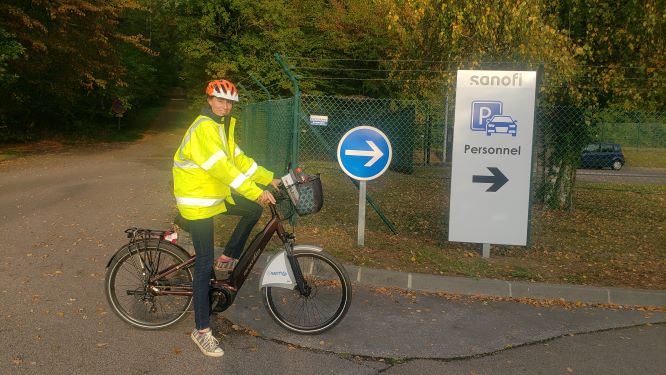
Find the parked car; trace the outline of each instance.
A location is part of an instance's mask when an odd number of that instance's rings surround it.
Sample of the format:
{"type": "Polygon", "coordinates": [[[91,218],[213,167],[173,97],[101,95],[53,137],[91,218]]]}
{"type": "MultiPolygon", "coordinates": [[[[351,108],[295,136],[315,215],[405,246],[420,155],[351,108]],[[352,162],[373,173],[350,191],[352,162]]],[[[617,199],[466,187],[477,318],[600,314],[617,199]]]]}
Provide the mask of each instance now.
{"type": "Polygon", "coordinates": [[[491,119],[487,120],[486,133],[489,136],[494,133],[501,133],[510,134],[513,136],[517,136],[517,127],[516,122],[511,116],[505,115],[494,115],[491,119]]]}
{"type": "Polygon", "coordinates": [[[615,143],[608,143],[598,142],[589,144],[582,150],[581,163],[581,168],[610,168],[614,170],[620,170],[625,163],[625,159],[620,145],[615,143]]]}

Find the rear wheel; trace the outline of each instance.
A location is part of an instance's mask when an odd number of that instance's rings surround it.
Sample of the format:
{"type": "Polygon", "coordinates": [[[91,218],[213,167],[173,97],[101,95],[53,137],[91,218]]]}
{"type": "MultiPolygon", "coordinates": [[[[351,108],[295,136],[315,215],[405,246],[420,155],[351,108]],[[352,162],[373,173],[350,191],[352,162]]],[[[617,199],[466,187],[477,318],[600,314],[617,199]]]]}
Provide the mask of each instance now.
{"type": "Polygon", "coordinates": [[[623,165],[621,161],[619,160],[614,160],[612,164],[612,169],[615,170],[619,170],[621,169],[623,165]]]}
{"type": "Polygon", "coordinates": [[[189,254],[181,248],[167,242],[150,239],[126,245],[119,251],[106,272],[105,285],[105,295],[110,306],[116,315],[129,324],[139,328],[152,330],[164,328],[175,324],[186,316],[191,304],[192,297],[180,295],[160,295],[157,291],[191,291],[192,281],[192,272],[191,267],[179,270],[149,285],[149,279],[170,267],[184,262],[189,258],[189,254]]]}
{"type": "Polygon", "coordinates": [[[264,292],[264,302],[269,313],[278,324],[290,331],[303,334],[314,334],[323,332],[333,327],[343,319],[351,303],[352,293],[351,283],[344,267],[325,251],[305,250],[294,250],[294,256],[299,265],[306,284],[304,293],[300,292],[297,287],[293,290],[276,287],[265,287],[264,292]]]}

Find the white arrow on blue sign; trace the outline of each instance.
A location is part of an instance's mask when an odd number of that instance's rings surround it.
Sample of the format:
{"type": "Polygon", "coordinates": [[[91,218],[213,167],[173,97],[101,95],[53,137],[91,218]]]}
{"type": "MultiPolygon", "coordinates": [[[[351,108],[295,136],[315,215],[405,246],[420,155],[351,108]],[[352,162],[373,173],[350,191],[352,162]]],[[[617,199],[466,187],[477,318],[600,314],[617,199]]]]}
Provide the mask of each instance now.
{"type": "Polygon", "coordinates": [[[389,166],[392,158],[392,148],[390,142],[385,134],[376,128],[369,126],[359,126],[348,131],[341,139],[338,145],[337,152],[337,159],[343,171],[352,178],[363,181],[375,179],[384,173],[389,166]]]}

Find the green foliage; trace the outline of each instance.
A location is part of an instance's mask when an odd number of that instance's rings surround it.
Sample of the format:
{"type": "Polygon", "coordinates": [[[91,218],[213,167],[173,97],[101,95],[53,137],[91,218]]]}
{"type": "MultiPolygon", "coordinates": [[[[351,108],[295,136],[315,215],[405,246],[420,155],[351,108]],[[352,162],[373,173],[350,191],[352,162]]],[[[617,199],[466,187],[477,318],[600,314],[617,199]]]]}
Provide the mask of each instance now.
{"type": "Polygon", "coordinates": [[[558,18],[558,23],[566,32],[575,48],[576,61],[583,68],[576,82],[581,99],[590,104],[607,105],[633,109],[639,105],[642,109],[663,111],[666,106],[666,34],[664,30],[666,22],[666,8],[663,0],[632,0],[621,2],[610,0],[564,0],[552,3],[552,11],[558,18]]]}
{"type": "Polygon", "coordinates": [[[33,1],[29,3],[18,1],[3,2],[0,6],[0,27],[18,43],[23,50],[20,58],[7,60],[3,74],[14,79],[0,87],[0,91],[4,99],[0,105],[0,124],[5,130],[2,141],[8,141],[66,132],[94,131],[94,125],[105,119],[111,120],[110,108],[113,100],[120,99],[128,104],[139,95],[149,95],[144,91],[154,80],[148,74],[155,72],[147,60],[157,54],[145,45],[146,39],[140,32],[132,34],[121,31],[127,21],[143,25],[143,16],[139,19],[123,18],[126,12],[145,12],[139,1],[127,0],[104,1],[98,0],[69,0],[56,2],[46,1],[33,1]]]}
{"type": "Polygon", "coordinates": [[[12,82],[16,77],[16,75],[8,74],[6,69],[8,62],[17,59],[23,54],[25,50],[21,44],[14,39],[14,35],[10,34],[0,27],[0,87],[12,82]]]}

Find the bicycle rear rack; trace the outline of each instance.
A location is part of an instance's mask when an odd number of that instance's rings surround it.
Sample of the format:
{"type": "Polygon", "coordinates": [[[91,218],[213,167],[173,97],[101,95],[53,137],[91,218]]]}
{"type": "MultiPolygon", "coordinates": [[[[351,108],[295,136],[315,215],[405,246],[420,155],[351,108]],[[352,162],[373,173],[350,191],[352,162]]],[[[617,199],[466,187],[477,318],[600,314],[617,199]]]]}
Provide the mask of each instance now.
{"type": "Polygon", "coordinates": [[[169,242],[173,242],[176,238],[170,238],[168,237],[176,233],[174,230],[159,230],[139,228],[134,227],[124,230],[130,240],[130,243],[152,239],[156,239],[169,242]]]}

